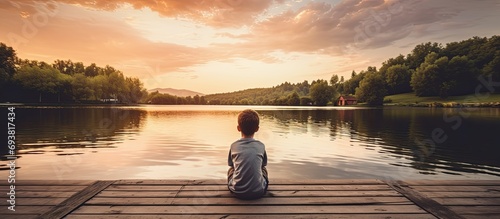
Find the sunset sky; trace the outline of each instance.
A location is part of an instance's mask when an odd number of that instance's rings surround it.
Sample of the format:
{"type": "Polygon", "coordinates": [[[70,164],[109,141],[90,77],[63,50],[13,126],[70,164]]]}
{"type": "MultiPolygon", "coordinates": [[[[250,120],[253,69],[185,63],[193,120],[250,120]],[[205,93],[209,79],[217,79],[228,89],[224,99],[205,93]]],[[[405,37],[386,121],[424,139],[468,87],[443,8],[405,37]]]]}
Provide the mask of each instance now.
{"type": "Polygon", "coordinates": [[[20,58],[34,59],[51,63],[58,58],[86,64],[95,63],[101,66],[110,65],[122,71],[127,76],[139,77],[148,89],[160,87],[192,90],[207,94],[240,90],[250,88],[275,86],[285,81],[294,83],[306,80],[329,79],[332,74],[342,75],[348,79],[352,70],[359,71],[370,65],[378,67],[386,59],[402,54],[407,55],[415,45],[428,41],[444,43],[463,40],[475,36],[487,37],[500,34],[500,1],[496,0],[329,0],[213,0],[52,0],[30,0],[10,1],[0,0],[0,41],[14,48],[20,58]]]}

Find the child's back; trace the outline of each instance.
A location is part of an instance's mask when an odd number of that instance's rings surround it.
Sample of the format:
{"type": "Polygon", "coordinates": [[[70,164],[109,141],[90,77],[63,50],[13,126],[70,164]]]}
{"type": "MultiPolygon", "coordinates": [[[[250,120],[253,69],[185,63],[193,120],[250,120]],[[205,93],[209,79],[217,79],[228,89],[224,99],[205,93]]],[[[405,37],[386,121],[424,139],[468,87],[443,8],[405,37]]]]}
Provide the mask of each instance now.
{"type": "Polygon", "coordinates": [[[253,139],[253,134],[259,129],[259,121],[258,114],[252,110],[245,110],[238,116],[238,130],[242,132],[242,138],[232,144],[229,152],[228,161],[230,168],[228,171],[228,189],[240,198],[251,199],[260,197],[266,193],[268,184],[266,165],[267,165],[267,156],[264,144],[257,140],[253,139]]]}

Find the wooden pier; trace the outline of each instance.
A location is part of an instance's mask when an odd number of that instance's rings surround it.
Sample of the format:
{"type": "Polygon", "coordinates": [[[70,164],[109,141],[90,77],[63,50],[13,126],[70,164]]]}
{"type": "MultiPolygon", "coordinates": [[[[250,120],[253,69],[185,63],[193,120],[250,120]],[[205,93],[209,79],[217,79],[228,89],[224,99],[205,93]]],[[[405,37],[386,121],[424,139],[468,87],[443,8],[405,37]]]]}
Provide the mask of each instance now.
{"type": "Polygon", "coordinates": [[[390,218],[500,218],[500,180],[435,181],[431,180],[413,181],[386,181],[371,179],[301,180],[282,180],[276,179],[271,181],[267,195],[259,200],[240,200],[233,197],[228,190],[224,180],[135,180],[95,181],[19,180],[15,185],[16,203],[15,212],[8,210],[7,193],[9,189],[7,182],[0,182],[0,190],[5,200],[1,201],[0,215],[4,218],[159,218],[357,218],[365,219],[390,218]]]}

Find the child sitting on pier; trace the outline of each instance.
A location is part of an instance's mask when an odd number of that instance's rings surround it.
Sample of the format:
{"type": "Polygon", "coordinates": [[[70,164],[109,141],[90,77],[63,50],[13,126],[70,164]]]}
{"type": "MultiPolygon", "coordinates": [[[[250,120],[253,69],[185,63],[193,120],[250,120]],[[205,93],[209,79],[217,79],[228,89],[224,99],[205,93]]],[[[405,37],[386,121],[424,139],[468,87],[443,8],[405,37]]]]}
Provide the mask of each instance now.
{"type": "Polygon", "coordinates": [[[259,131],[259,117],[256,111],[248,109],[241,112],[238,116],[238,124],[237,129],[241,134],[242,138],[234,142],[230,147],[228,159],[228,164],[230,167],[228,171],[228,188],[236,197],[244,199],[254,199],[259,198],[264,195],[267,191],[269,181],[266,167],[267,163],[267,155],[265,149],[265,145],[261,142],[253,138],[255,132],[259,131]]]}

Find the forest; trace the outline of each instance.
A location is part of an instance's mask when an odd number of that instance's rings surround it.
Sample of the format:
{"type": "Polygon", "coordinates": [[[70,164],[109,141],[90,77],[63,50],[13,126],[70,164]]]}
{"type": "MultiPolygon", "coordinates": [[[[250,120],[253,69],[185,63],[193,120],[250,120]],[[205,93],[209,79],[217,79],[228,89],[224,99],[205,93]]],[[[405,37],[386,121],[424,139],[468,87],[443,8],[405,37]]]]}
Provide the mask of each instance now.
{"type": "Polygon", "coordinates": [[[452,42],[445,45],[430,42],[419,44],[408,54],[390,58],[382,63],[380,69],[370,66],[359,72],[352,71],[349,79],[345,80],[343,76],[333,75],[329,80],[319,79],[310,82],[306,81],[295,83],[286,82],[270,88],[256,88],[227,93],[212,94],[204,96],[180,97],[156,92],[148,93],[138,78],[125,77],[122,72],[110,66],[100,67],[93,63],[86,66],[82,63],[69,60],[56,60],[51,64],[34,60],[20,59],[13,48],[0,42],[0,102],[51,102],[96,103],[111,100],[116,100],[121,103],[182,104],[239,105],[275,105],[304,106],[313,105],[322,106],[335,104],[339,95],[353,95],[361,102],[371,105],[383,105],[385,95],[399,94],[412,92],[417,96],[435,96],[445,99],[451,96],[470,94],[477,92],[493,92],[486,87],[475,90],[483,81],[500,82],[500,35],[489,37],[475,37],[458,42],[452,42]]]}
{"type": "Polygon", "coordinates": [[[127,77],[120,71],[110,66],[100,67],[93,63],[87,66],[80,62],[73,62],[70,60],[56,60],[51,64],[41,61],[22,59],[18,58],[14,49],[0,42],[0,102],[7,102],[38,103],[65,103],[69,102],[74,103],[98,103],[110,101],[125,103],[139,103],[147,93],[143,86],[142,82],[137,78],[127,77]]]}

